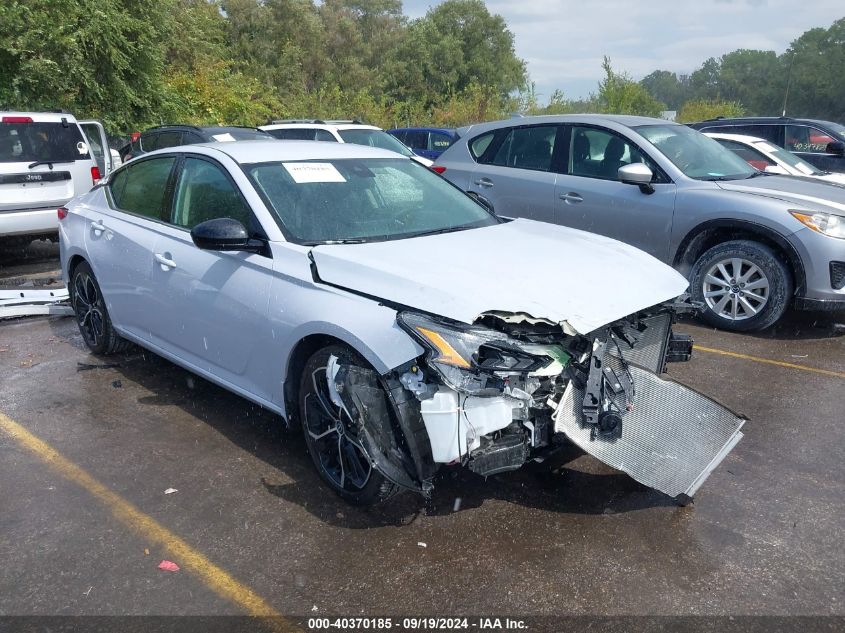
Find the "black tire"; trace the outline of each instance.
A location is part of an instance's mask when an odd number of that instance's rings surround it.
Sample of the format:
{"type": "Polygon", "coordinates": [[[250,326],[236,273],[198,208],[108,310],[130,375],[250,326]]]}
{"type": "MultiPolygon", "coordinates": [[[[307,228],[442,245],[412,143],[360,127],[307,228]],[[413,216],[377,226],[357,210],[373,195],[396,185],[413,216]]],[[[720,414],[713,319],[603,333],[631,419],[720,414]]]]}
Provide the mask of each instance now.
{"type": "Polygon", "coordinates": [[[90,266],[87,262],[81,262],[74,268],[69,289],[70,300],[75,313],[78,326],[85,342],[92,352],[99,355],[109,355],[122,352],[130,347],[131,343],[118,335],[114,328],[108,313],[101,290],[90,266]]]}
{"type": "Polygon", "coordinates": [[[782,317],[790,304],[793,292],[793,279],[789,268],[780,255],[767,245],[748,240],[735,240],[716,245],[701,255],[690,272],[690,284],[692,299],[705,305],[701,317],[715,327],[732,331],[755,331],[770,327],[782,317]]]}
{"type": "MultiPolygon", "coordinates": [[[[400,491],[399,487],[386,479],[369,462],[351,427],[351,420],[331,401],[326,380],[326,367],[331,356],[335,356],[342,362],[365,366],[365,362],[346,347],[339,345],[330,345],[315,352],[305,364],[300,382],[299,395],[299,413],[307,448],[321,478],[333,491],[350,504],[361,506],[374,505],[385,501],[400,491]],[[343,427],[342,433],[337,430],[338,421],[343,427]]],[[[384,420],[385,424],[392,425],[392,420],[384,420]]]]}

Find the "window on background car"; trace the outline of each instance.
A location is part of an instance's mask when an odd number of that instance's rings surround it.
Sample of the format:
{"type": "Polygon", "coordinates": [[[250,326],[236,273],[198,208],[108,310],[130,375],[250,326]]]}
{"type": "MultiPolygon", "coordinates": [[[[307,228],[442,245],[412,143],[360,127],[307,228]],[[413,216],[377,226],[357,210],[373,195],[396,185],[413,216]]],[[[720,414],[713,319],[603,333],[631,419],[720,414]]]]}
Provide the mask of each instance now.
{"type": "Polygon", "coordinates": [[[159,133],[143,133],[139,138],[139,143],[142,151],[147,152],[157,149],[159,133]]]}
{"type": "Polygon", "coordinates": [[[331,142],[338,142],[334,135],[330,132],[326,130],[318,128],[316,131],[316,135],[314,140],[318,141],[331,142]]]}
{"type": "Polygon", "coordinates": [[[161,218],[162,207],[166,194],[166,186],[175,160],[174,156],[148,159],[133,163],[115,174],[109,185],[110,194],[117,208],[135,214],[157,220],[161,218]]]}
{"type": "Polygon", "coordinates": [[[160,149],[178,146],[182,144],[182,131],[167,131],[159,134],[157,143],[155,149],[160,149]]]}
{"type": "Polygon", "coordinates": [[[742,143],[725,139],[715,139],[718,143],[744,160],[750,165],[761,171],[767,167],[776,165],[776,162],[768,157],[762,152],[742,143]]]}
{"type": "Polygon", "coordinates": [[[89,149],[78,127],[70,123],[65,127],[59,122],[4,122],[0,123],[0,162],[32,162],[40,160],[50,160],[58,162],[69,162],[90,158],[89,149]]]}
{"type": "Polygon", "coordinates": [[[422,131],[407,131],[404,141],[404,144],[413,149],[428,149],[428,132],[422,131]]]}
{"type": "Polygon", "coordinates": [[[270,134],[277,139],[284,140],[315,140],[315,129],[311,128],[283,128],[281,129],[276,129],[268,130],[269,134],[270,134]]]}
{"type": "Polygon", "coordinates": [[[200,135],[193,132],[183,132],[182,144],[197,144],[205,142],[203,138],[200,135]]]}
{"type": "Polygon", "coordinates": [[[622,138],[608,131],[594,128],[573,126],[570,141],[569,164],[568,173],[577,176],[583,176],[614,180],[618,180],[618,168],[636,162],[644,162],[642,155],[636,148],[622,138]]]}
{"type": "Polygon", "coordinates": [[[498,220],[470,198],[429,170],[412,161],[397,159],[346,159],[260,163],[243,167],[272,210],[286,234],[295,242],[308,244],[342,240],[374,241],[406,238],[425,233],[457,230],[498,224],[498,220]]]}
{"type": "Polygon", "coordinates": [[[751,136],[769,141],[776,144],[780,143],[779,136],[781,125],[751,124],[748,125],[744,125],[725,127],[719,127],[708,129],[708,131],[736,134],[751,136]]]}
{"type": "Polygon", "coordinates": [[[347,129],[337,131],[345,143],[349,143],[380,148],[396,152],[406,156],[411,156],[413,153],[409,148],[400,142],[394,137],[381,130],[363,129],[347,129]]]}
{"type": "Polygon", "coordinates": [[[217,218],[231,218],[237,220],[249,229],[251,225],[251,211],[235,186],[220,167],[208,161],[189,157],[184,162],[174,196],[171,223],[175,225],[189,229],[204,221],[217,218]]]}
{"type": "Polygon", "coordinates": [[[550,171],[551,167],[552,154],[557,133],[557,126],[535,126],[510,129],[489,164],[501,166],[542,171],[550,171]]]}
{"type": "Polygon", "coordinates": [[[836,140],[831,136],[825,132],[817,128],[805,125],[785,125],[785,148],[790,151],[803,152],[824,153],[828,144],[836,140]]]}
{"type": "Polygon", "coordinates": [[[454,139],[450,135],[439,132],[431,132],[429,136],[429,150],[444,151],[452,144],[454,139]]]}

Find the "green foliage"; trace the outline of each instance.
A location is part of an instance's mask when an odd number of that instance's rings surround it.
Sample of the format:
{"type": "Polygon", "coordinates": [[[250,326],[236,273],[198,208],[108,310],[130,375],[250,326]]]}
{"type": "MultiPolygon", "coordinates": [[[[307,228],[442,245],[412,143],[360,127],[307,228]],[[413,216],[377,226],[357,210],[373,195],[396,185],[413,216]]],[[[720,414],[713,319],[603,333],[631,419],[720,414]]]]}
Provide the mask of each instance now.
{"type": "Polygon", "coordinates": [[[677,115],[676,120],[682,123],[690,123],[718,117],[739,117],[745,115],[745,110],[741,104],[736,101],[714,100],[691,100],[683,104],[677,115]]]}
{"type": "Polygon", "coordinates": [[[603,63],[605,78],[599,83],[598,96],[599,107],[602,112],[618,114],[628,114],[657,117],[665,108],[664,104],[658,101],[640,84],[632,80],[627,74],[614,71],[609,58],[605,56],[603,63]]]}

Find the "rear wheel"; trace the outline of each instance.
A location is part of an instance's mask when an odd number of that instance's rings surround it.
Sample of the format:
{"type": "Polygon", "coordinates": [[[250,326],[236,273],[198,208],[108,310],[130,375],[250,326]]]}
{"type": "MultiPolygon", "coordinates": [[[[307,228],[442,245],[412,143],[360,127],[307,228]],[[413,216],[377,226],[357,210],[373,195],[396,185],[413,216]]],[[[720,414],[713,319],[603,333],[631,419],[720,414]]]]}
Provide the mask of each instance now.
{"type": "Polygon", "coordinates": [[[704,304],[703,318],[714,326],[727,330],[740,331],[760,330],[769,327],[779,320],[788,307],[793,289],[792,277],[789,269],[776,252],[766,245],[747,240],[734,240],[714,246],[701,255],[690,273],[692,298],[704,304]]]}
{"type": "MultiPolygon", "coordinates": [[[[327,367],[330,357],[335,355],[341,362],[363,364],[348,348],[333,344],[314,353],[306,363],[301,379],[299,394],[299,408],[306,444],[313,461],[322,479],[340,496],[348,502],[357,505],[373,505],[386,500],[398,492],[398,487],[384,478],[373,466],[357,435],[356,426],[344,408],[336,405],[330,394],[327,373],[327,367]]],[[[392,424],[389,419],[380,422],[387,425],[392,424]]]]}
{"type": "Polygon", "coordinates": [[[107,355],[124,351],[130,346],[129,342],[118,335],[113,326],[104,301],[101,290],[91,269],[87,262],[82,262],[75,267],[72,276],[69,291],[72,306],[74,310],[79,328],[84,340],[93,353],[107,355]]]}

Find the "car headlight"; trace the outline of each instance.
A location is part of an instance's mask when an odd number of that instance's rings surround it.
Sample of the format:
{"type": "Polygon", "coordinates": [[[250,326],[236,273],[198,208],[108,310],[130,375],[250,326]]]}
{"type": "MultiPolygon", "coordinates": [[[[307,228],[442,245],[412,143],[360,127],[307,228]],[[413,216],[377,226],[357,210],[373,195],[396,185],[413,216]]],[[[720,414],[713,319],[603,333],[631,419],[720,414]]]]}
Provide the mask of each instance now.
{"type": "Polygon", "coordinates": [[[473,356],[482,345],[497,341],[506,341],[509,337],[505,334],[486,328],[452,325],[412,312],[401,312],[397,318],[398,323],[429,350],[431,362],[469,370],[473,365],[473,356]]]}
{"type": "Polygon", "coordinates": [[[829,213],[797,210],[789,210],[790,214],[807,227],[817,232],[834,238],[845,239],[845,216],[842,216],[829,213]]]}

